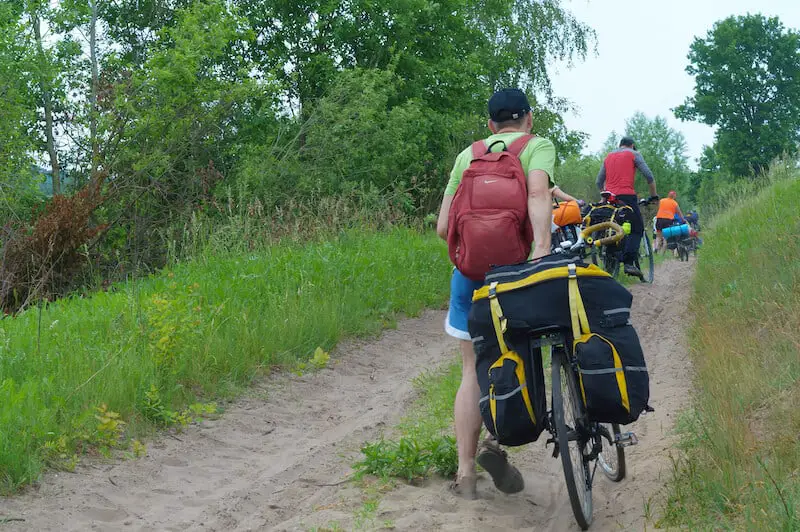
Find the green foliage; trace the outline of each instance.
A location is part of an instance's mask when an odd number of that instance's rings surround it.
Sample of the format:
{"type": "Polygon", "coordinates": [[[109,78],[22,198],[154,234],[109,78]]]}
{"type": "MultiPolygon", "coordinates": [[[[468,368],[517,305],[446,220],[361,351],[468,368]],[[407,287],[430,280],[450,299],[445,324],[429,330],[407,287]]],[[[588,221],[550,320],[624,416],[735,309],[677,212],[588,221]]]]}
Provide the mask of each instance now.
{"type": "Polygon", "coordinates": [[[0,171],[0,222],[14,218],[24,217],[28,214],[27,203],[34,199],[36,194],[36,178],[31,170],[32,162],[31,153],[34,148],[34,140],[27,134],[35,121],[34,102],[28,89],[28,80],[24,70],[19,68],[19,60],[25,56],[26,41],[23,27],[19,20],[19,12],[12,3],[3,3],[0,7],[0,81],[0,126],[0,171]]]}
{"type": "MultiPolygon", "coordinates": [[[[375,334],[399,313],[414,315],[426,307],[442,305],[446,298],[449,275],[445,247],[435,236],[397,228],[389,232],[350,231],[309,245],[287,241],[239,254],[203,255],[150,278],[110,287],[91,296],[63,299],[0,321],[0,490],[7,491],[36,480],[45,464],[57,460],[69,461],[72,452],[90,451],[103,441],[110,448],[113,422],[99,433],[97,415],[126,422],[128,438],[150,426],[179,425],[207,407],[188,407],[200,397],[228,398],[276,365],[293,368],[298,362],[313,359],[316,348],[328,349],[344,336],[375,334]],[[120,416],[112,418],[86,407],[102,404],[120,416]],[[43,448],[48,441],[56,441],[54,452],[43,448]],[[165,334],[167,350],[157,345],[165,334]],[[67,438],[64,446],[57,443],[62,434],[67,438]]],[[[316,364],[322,364],[324,356],[316,355],[316,364]]]]}
{"type": "Polygon", "coordinates": [[[800,175],[793,166],[789,172],[776,166],[770,178],[776,182],[761,192],[747,194],[718,216],[701,249],[690,308],[696,318],[689,335],[697,390],[692,410],[683,414],[679,427],[682,453],[677,457],[662,525],[686,529],[795,530],[800,526],[797,510],[800,505],[800,448],[797,437],[800,426],[800,413],[796,406],[800,400],[800,366],[797,318],[800,313],[800,252],[795,239],[800,227],[793,198],[800,196],[800,175]]]}
{"type": "Polygon", "coordinates": [[[94,417],[97,421],[95,432],[94,443],[98,445],[100,450],[103,454],[108,454],[110,450],[118,445],[126,423],[120,419],[120,414],[109,410],[106,404],[101,404],[96,410],[94,417]]]}
{"type": "Polygon", "coordinates": [[[381,210],[385,204],[408,217],[426,215],[437,208],[454,156],[475,139],[487,135],[485,101],[495,87],[515,84],[527,89],[533,102],[536,133],[554,139],[561,157],[580,150],[585,136],[565,128],[561,115],[570,105],[550,94],[549,65],[554,60],[580,60],[590,51],[595,34],[566,11],[559,0],[524,2],[501,0],[488,5],[473,0],[352,2],[220,0],[47,2],[6,3],[0,13],[0,71],[14,80],[1,102],[0,156],[16,163],[0,170],[0,215],[27,212],[33,187],[23,163],[51,157],[51,166],[61,165],[77,188],[105,179],[105,202],[92,214],[98,222],[112,223],[88,248],[93,267],[80,272],[103,282],[154,271],[176,255],[185,256],[182,236],[196,218],[225,226],[231,199],[276,219],[300,205],[337,202],[342,196],[364,210],[381,210]],[[50,121],[41,116],[51,102],[50,121]]]}
{"type": "Polygon", "coordinates": [[[737,205],[747,201],[764,189],[777,182],[789,179],[797,172],[797,160],[789,158],[773,160],[770,170],[754,179],[741,177],[733,178],[723,172],[713,172],[704,177],[698,191],[698,203],[701,207],[703,216],[708,220],[714,220],[729,211],[732,205],[737,205]]]}
{"type": "Polygon", "coordinates": [[[325,95],[339,70],[360,67],[391,71],[405,81],[401,101],[420,99],[430,108],[438,111],[475,112],[483,109],[489,88],[519,84],[548,93],[550,86],[547,66],[554,59],[584,58],[595,35],[562,7],[560,1],[528,2],[497,1],[489,5],[471,0],[448,0],[441,2],[426,0],[369,2],[364,0],[352,2],[322,2],[318,0],[301,4],[284,0],[273,0],[266,3],[254,0],[236,0],[235,4],[249,21],[258,39],[249,46],[255,62],[274,75],[288,91],[288,98],[297,99],[302,108],[325,95]],[[294,65],[292,69],[283,69],[286,64],[294,65]]]}
{"type": "Polygon", "coordinates": [[[596,178],[603,160],[598,156],[593,156],[575,155],[568,158],[555,169],[555,182],[563,191],[577,198],[587,201],[596,201],[599,197],[599,192],[596,185],[596,178]]]}
{"type": "Polygon", "coordinates": [[[715,150],[725,169],[736,176],[757,176],[766,169],[771,161],[785,152],[795,154],[800,136],[800,34],[783,26],[779,19],[750,14],[743,16],[732,16],[716,23],[704,39],[696,38],[690,48],[687,72],[695,77],[695,94],[674,110],[677,117],[687,120],[698,120],[717,127],[715,150]]]}
{"type": "MultiPolygon", "coordinates": [[[[144,398],[138,408],[143,417],[157,426],[166,427],[176,426],[179,428],[183,428],[194,421],[195,418],[207,417],[217,413],[217,406],[215,402],[205,403],[192,403],[185,410],[178,412],[172,410],[163,402],[158,388],[152,383],[150,387],[144,394],[144,398]]],[[[140,453],[136,446],[134,441],[134,454],[140,453]]]]}
{"type": "Polygon", "coordinates": [[[357,476],[368,474],[383,478],[397,477],[410,482],[427,476],[431,471],[444,477],[451,477],[457,472],[457,453],[455,439],[451,436],[441,436],[436,438],[421,441],[413,438],[402,437],[397,441],[382,440],[366,444],[361,450],[364,459],[353,465],[357,476]]]}
{"type": "Polygon", "coordinates": [[[372,475],[383,478],[398,477],[410,482],[428,476],[431,472],[450,479],[457,472],[458,462],[455,439],[446,432],[452,431],[454,399],[460,383],[461,369],[459,362],[451,362],[440,370],[424,372],[413,383],[420,394],[409,409],[409,413],[395,429],[401,435],[398,440],[383,439],[365,444],[361,449],[362,459],[353,465],[357,478],[372,475]]]}

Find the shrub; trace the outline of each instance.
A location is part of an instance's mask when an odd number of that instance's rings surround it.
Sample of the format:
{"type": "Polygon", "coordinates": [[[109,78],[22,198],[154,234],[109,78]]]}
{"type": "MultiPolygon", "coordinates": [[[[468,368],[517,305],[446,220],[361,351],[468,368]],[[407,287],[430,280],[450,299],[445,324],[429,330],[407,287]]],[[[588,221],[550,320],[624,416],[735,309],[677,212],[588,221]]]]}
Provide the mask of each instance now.
{"type": "Polygon", "coordinates": [[[71,197],[59,195],[52,198],[30,224],[7,224],[0,235],[0,306],[6,312],[14,312],[25,308],[33,299],[57,295],[69,288],[73,277],[83,263],[86,256],[81,253],[81,248],[91,241],[106,226],[93,223],[92,216],[103,199],[100,190],[103,179],[98,179],[71,197]]]}

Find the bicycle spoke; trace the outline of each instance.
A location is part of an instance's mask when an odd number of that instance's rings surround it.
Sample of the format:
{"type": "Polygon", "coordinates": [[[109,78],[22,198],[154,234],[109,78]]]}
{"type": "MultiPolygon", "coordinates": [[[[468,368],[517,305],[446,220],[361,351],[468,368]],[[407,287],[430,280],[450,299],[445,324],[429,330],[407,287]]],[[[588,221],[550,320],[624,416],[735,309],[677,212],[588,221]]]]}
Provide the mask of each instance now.
{"type": "Polygon", "coordinates": [[[566,353],[562,349],[553,351],[552,368],[553,415],[557,440],[559,447],[569,496],[574,515],[580,527],[584,530],[588,529],[592,519],[591,475],[585,459],[584,451],[587,440],[586,434],[578,420],[582,419],[582,409],[573,372],[566,357],[566,353]]]}

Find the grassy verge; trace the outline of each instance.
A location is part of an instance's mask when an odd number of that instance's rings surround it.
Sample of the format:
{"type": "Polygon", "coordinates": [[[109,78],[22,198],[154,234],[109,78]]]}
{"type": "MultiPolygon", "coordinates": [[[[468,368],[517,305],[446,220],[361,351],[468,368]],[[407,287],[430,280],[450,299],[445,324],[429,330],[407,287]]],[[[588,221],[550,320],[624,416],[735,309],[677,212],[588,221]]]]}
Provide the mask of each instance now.
{"type": "Polygon", "coordinates": [[[421,479],[432,473],[451,478],[457,471],[457,454],[453,432],[453,406],[461,375],[461,360],[454,360],[441,369],[424,373],[416,379],[414,385],[418,395],[406,415],[395,429],[396,439],[384,439],[368,443],[361,450],[363,457],[354,467],[357,478],[366,475],[373,475],[383,479],[395,477],[410,481],[421,479]]]}
{"type": "Polygon", "coordinates": [[[698,263],[692,307],[696,320],[690,336],[698,390],[693,409],[683,415],[679,426],[682,436],[682,456],[677,460],[662,524],[692,529],[800,530],[800,408],[800,327],[800,247],[796,238],[800,231],[796,202],[800,195],[800,181],[797,176],[773,185],[715,220],[712,231],[708,234],[698,263]]]}
{"type": "Polygon", "coordinates": [[[281,243],[250,254],[205,257],[177,266],[154,277],[82,298],[70,298],[0,321],[0,492],[9,492],[36,479],[45,466],[71,468],[80,452],[109,452],[129,443],[130,438],[153,427],[187,422],[191,417],[215,411],[213,405],[195,403],[200,399],[228,398],[274,366],[295,366],[315,354],[313,361],[324,364],[325,352],[344,336],[372,334],[393,323],[397,314],[414,315],[426,307],[441,305],[447,298],[449,271],[445,248],[433,235],[398,229],[384,233],[350,231],[328,241],[309,244],[281,243]]]}

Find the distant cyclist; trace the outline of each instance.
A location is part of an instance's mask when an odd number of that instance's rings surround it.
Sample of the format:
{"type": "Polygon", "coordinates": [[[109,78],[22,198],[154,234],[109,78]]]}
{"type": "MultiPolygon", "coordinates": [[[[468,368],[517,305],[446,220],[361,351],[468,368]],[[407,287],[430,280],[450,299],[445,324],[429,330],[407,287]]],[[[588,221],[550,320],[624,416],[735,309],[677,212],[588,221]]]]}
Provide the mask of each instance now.
{"type": "Polygon", "coordinates": [[[634,184],[637,169],[644,175],[648,183],[651,199],[657,198],[656,185],[654,176],[641,155],[636,149],[634,141],[631,137],[625,136],[621,140],[618,148],[607,155],[598,174],[596,182],[599,189],[611,192],[627,205],[631,207],[634,213],[631,222],[631,232],[625,239],[623,255],[624,271],[627,275],[641,277],[642,273],[635,264],[641,240],[644,233],[644,224],[639,208],[634,184]]]}
{"type": "Polygon", "coordinates": [[[694,210],[690,210],[686,216],[686,220],[694,229],[698,231],[700,230],[699,221],[699,217],[698,213],[694,210]]]}
{"type": "Polygon", "coordinates": [[[685,219],[676,199],[677,193],[673,190],[669,192],[668,197],[660,200],[659,207],[656,217],[656,228],[657,236],[655,246],[656,251],[660,250],[664,251],[666,248],[666,242],[663,236],[663,229],[672,225],[676,222],[684,222],[685,219]]]}

